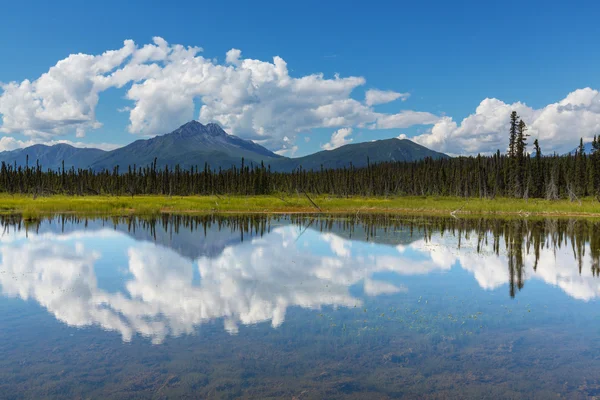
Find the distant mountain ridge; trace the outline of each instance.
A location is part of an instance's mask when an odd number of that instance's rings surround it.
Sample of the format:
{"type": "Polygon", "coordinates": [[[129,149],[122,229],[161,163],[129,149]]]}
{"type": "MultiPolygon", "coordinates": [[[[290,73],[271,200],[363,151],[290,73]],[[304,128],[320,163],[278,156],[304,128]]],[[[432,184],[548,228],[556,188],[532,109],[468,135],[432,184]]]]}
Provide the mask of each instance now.
{"type": "MultiPolygon", "coordinates": [[[[584,143],[584,154],[588,155],[592,154],[593,150],[592,143],[590,142],[586,143],[584,143]]],[[[577,147],[568,153],[566,154],[575,155],[578,153],[579,149],[579,147],[577,147]]]]}
{"type": "Polygon", "coordinates": [[[41,144],[37,144],[26,148],[9,151],[0,152],[0,161],[10,165],[16,164],[20,166],[24,166],[28,163],[30,167],[35,166],[37,161],[45,169],[56,169],[62,167],[63,160],[66,169],[73,167],[78,168],[88,165],[90,160],[94,160],[107,153],[103,150],[92,148],[77,148],[67,144],[58,144],[50,146],[41,144]]]}
{"type": "Polygon", "coordinates": [[[196,121],[191,121],[181,126],[173,132],[145,140],[138,140],[123,147],[111,151],[107,151],[91,148],[77,148],[64,144],[51,146],[37,145],[13,151],[0,152],[0,162],[24,166],[29,155],[29,166],[34,166],[37,159],[44,170],[60,168],[64,159],[65,168],[90,168],[94,170],[112,169],[118,166],[122,173],[130,166],[145,167],[156,161],[158,168],[180,166],[185,169],[193,167],[204,168],[205,162],[213,169],[228,169],[234,166],[240,167],[242,157],[247,165],[263,163],[270,166],[273,171],[291,171],[301,167],[306,170],[325,168],[362,167],[369,163],[404,161],[415,161],[428,157],[436,159],[449,157],[406,139],[389,139],[370,142],[349,144],[329,151],[322,151],[299,158],[290,158],[281,156],[251,141],[226,133],[219,125],[211,123],[204,125],[196,121]]]}
{"type": "Polygon", "coordinates": [[[332,150],[325,150],[305,156],[297,158],[285,158],[276,161],[270,165],[278,170],[284,170],[288,171],[296,169],[300,167],[307,170],[318,170],[322,167],[326,169],[331,169],[347,167],[351,164],[355,167],[363,167],[370,163],[390,162],[403,161],[408,162],[420,160],[428,157],[433,159],[446,158],[450,157],[445,154],[434,151],[416,143],[406,139],[401,139],[393,138],[369,142],[348,144],[332,150]]]}

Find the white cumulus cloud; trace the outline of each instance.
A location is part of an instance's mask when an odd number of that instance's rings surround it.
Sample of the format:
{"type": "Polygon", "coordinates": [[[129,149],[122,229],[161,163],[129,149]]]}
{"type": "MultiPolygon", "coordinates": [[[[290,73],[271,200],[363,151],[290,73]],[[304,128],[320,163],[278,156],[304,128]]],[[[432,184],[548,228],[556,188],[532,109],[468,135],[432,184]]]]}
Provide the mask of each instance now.
{"type": "Polygon", "coordinates": [[[374,112],[372,105],[407,97],[405,93],[376,90],[368,90],[365,104],[351,97],[354,88],[365,85],[365,78],[358,76],[341,77],[337,75],[328,78],[319,73],[295,77],[290,75],[287,63],[277,55],[270,61],[243,58],[240,50],[232,49],[227,52],[224,65],[200,55],[202,48],[167,43],[163,38],[155,37],[152,44],[140,46],[127,39],[120,49],[108,51],[98,55],[73,54],[60,61],[37,79],[1,84],[0,89],[0,132],[10,135],[21,134],[48,141],[57,136],[74,132],[81,138],[89,131],[102,126],[96,118],[95,110],[103,92],[110,88],[125,88],[125,98],[132,102],[118,111],[130,113],[128,129],[132,134],[147,136],[165,133],[194,118],[204,123],[217,122],[232,134],[257,141],[271,149],[289,153],[294,152],[296,135],[316,128],[364,126],[388,129],[435,123],[439,117],[427,112],[399,111],[396,115],[374,112]],[[198,115],[194,115],[195,101],[202,105],[198,115]]]}
{"type": "Polygon", "coordinates": [[[374,89],[369,89],[371,90],[367,90],[365,98],[365,103],[369,106],[388,103],[394,101],[398,99],[405,101],[410,95],[410,93],[402,93],[391,91],[386,91],[374,89]]]}
{"type": "Polygon", "coordinates": [[[327,150],[332,150],[347,144],[351,143],[354,139],[348,138],[352,133],[352,128],[341,128],[333,133],[329,142],[321,146],[322,149],[327,150]]]}
{"type": "Polygon", "coordinates": [[[97,128],[101,125],[95,120],[95,111],[101,89],[97,83],[98,78],[118,67],[136,50],[133,41],[126,41],[120,50],[106,52],[100,55],[74,54],[60,61],[34,81],[13,82],[1,85],[2,93],[0,97],[0,112],[3,121],[0,131],[6,133],[22,133],[26,135],[46,137],[72,130],[79,130],[80,135],[83,129],[97,128]]]}
{"type": "Polygon", "coordinates": [[[589,140],[600,133],[600,96],[597,90],[590,88],[577,89],[558,101],[539,108],[533,108],[520,101],[510,104],[494,98],[483,99],[473,113],[460,121],[448,116],[441,117],[430,112],[400,109],[394,113],[375,112],[374,106],[408,98],[409,94],[389,90],[367,89],[364,101],[353,98],[354,90],[367,84],[362,76],[326,76],[320,73],[301,76],[291,76],[285,59],[275,55],[270,61],[244,58],[241,50],[233,48],[226,53],[224,64],[202,56],[203,48],[170,43],[156,36],[151,44],[138,45],[131,40],[126,40],[121,48],[97,54],[72,54],[59,61],[41,76],[19,82],[0,83],[0,133],[5,134],[4,149],[9,148],[10,137],[21,134],[39,143],[51,143],[60,136],[73,133],[79,138],[103,125],[96,117],[96,107],[101,100],[103,92],[111,88],[122,88],[129,103],[118,110],[129,114],[128,132],[136,135],[152,136],[169,132],[189,120],[196,119],[203,123],[216,122],[231,134],[253,140],[281,154],[292,155],[297,149],[296,138],[299,133],[308,133],[317,128],[346,129],[356,128],[379,129],[400,129],[418,125],[432,125],[425,132],[411,139],[430,148],[452,154],[492,153],[507,148],[509,114],[515,109],[528,125],[532,139],[539,138],[543,153],[566,152],[576,146],[580,137],[589,140]],[[195,114],[196,103],[201,105],[199,113],[195,114]]]}
{"type": "Polygon", "coordinates": [[[486,98],[479,104],[474,113],[467,117],[459,124],[450,117],[443,117],[428,131],[411,139],[427,147],[452,154],[465,154],[492,153],[499,149],[504,153],[508,144],[509,117],[512,110],[516,111],[528,126],[528,132],[531,136],[530,143],[538,137],[543,153],[561,153],[572,150],[582,137],[589,142],[594,135],[600,134],[600,96],[598,91],[590,88],[574,90],[563,99],[539,109],[535,109],[520,102],[509,104],[495,98],[486,98]]]}

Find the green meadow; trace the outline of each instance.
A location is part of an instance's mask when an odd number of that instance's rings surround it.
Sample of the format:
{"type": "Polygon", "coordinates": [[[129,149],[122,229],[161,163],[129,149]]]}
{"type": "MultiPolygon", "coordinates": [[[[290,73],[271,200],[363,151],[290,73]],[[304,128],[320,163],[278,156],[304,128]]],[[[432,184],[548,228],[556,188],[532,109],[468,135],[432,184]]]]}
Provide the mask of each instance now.
{"type": "Polygon", "coordinates": [[[55,213],[74,213],[112,215],[178,213],[204,214],[210,213],[403,213],[469,215],[479,215],[552,216],[600,216],[600,202],[592,198],[586,198],[573,202],[566,200],[551,201],[536,199],[527,200],[507,198],[488,199],[449,197],[353,197],[345,198],[322,195],[309,197],[304,195],[234,196],[189,196],[181,197],[149,196],[121,197],[111,196],[61,196],[37,197],[18,195],[13,196],[4,194],[0,196],[0,212],[6,214],[14,213],[33,218],[39,215],[55,213]]]}

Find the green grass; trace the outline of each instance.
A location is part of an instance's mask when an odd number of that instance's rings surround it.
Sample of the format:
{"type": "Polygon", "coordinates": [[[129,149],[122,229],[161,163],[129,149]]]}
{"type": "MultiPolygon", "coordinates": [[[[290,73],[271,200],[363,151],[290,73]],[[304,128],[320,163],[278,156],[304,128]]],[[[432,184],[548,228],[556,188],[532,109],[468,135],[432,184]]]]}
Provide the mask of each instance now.
{"type": "MultiPolygon", "coordinates": [[[[34,199],[30,196],[13,196],[2,194],[0,198],[0,214],[20,213],[26,218],[51,213],[72,213],[112,215],[176,213],[298,213],[319,212],[303,195],[297,196],[191,196],[185,197],[139,196],[134,197],[90,196],[80,197],[62,196],[40,197],[34,199]]],[[[392,212],[432,214],[447,214],[459,208],[458,214],[552,215],[579,216],[600,216],[600,203],[592,198],[583,199],[581,204],[565,200],[555,201],[500,198],[492,200],[482,199],[468,199],[449,197],[360,197],[342,198],[322,195],[311,196],[322,212],[337,213],[355,213],[392,212]]]]}

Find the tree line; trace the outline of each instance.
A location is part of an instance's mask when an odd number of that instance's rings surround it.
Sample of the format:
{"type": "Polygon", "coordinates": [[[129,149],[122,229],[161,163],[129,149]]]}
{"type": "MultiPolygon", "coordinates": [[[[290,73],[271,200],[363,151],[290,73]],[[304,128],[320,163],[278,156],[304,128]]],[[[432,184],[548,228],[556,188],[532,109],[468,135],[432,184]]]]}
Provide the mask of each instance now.
{"type": "Polygon", "coordinates": [[[497,152],[491,155],[464,156],[438,159],[427,158],[412,162],[367,163],[366,167],[357,168],[351,164],[344,168],[309,170],[299,168],[291,172],[273,172],[269,165],[248,163],[242,158],[240,165],[227,169],[213,169],[207,164],[186,169],[179,166],[157,168],[157,160],[146,166],[131,165],[124,172],[117,166],[110,170],[95,171],[91,169],[64,168],[46,169],[37,162],[30,167],[28,159],[25,166],[2,163],[0,170],[0,192],[38,196],[55,194],[132,196],[139,195],[261,195],[277,193],[296,193],[327,194],[333,196],[448,196],[493,198],[497,197],[561,199],[567,198],[573,201],[590,195],[600,200],[600,138],[593,138],[591,155],[586,154],[582,138],[575,154],[543,154],[537,138],[533,143],[532,150],[528,151],[527,124],[513,111],[510,118],[507,153],[497,152]]]}

